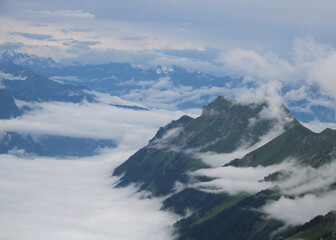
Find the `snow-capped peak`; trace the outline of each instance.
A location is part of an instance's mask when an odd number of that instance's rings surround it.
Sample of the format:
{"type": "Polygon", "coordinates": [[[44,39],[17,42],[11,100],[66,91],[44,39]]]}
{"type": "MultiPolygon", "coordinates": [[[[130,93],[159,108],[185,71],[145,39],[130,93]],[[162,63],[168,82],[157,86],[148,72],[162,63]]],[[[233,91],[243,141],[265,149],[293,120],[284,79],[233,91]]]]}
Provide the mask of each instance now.
{"type": "Polygon", "coordinates": [[[154,69],[158,75],[163,74],[168,74],[175,71],[175,68],[172,66],[158,66],[155,68],[154,69]]]}
{"type": "Polygon", "coordinates": [[[55,67],[59,65],[51,58],[47,58],[41,57],[35,55],[31,55],[24,53],[19,53],[12,50],[2,50],[0,53],[0,62],[12,62],[16,64],[24,66],[28,66],[37,65],[47,67],[55,67]]]}

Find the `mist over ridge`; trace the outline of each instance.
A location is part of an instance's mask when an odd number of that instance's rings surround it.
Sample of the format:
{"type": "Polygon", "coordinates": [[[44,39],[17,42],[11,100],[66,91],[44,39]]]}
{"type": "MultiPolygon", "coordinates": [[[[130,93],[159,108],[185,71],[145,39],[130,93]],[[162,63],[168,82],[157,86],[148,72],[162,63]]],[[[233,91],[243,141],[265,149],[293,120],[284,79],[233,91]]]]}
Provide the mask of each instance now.
{"type": "Polygon", "coordinates": [[[0,239],[62,239],[66,240],[89,239],[110,239],[243,240],[334,239],[336,230],[336,67],[336,16],[334,12],[336,4],[333,0],[316,1],[264,0],[193,1],[187,0],[174,1],[150,0],[99,1],[1,0],[0,7],[0,239]]]}

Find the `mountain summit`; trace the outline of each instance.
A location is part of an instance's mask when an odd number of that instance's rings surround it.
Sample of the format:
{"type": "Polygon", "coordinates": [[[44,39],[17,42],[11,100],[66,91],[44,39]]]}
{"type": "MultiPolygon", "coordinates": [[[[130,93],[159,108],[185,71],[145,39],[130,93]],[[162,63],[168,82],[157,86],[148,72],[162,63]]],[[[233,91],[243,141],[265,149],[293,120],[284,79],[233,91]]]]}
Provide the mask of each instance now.
{"type": "Polygon", "coordinates": [[[211,163],[205,163],[201,156],[210,153],[231,153],[243,146],[247,148],[252,147],[259,142],[266,136],[272,133],[279,134],[294,125],[295,121],[289,111],[283,106],[280,107],[281,115],[274,115],[273,106],[271,102],[264,101],[260,103],[241,103],[236,100],[231,99],[220,96],[213,102],[203,108],[203,112],[201,116],[194,119],[188,116],[184,116],[177,120],[170,123],[158,131],[154,138],[150,140],[149,144],[137,152],[121,165],[115,169],[113,176],[121,176],[120,180],[117,186],[121,187],[133,183],[142,184],[140,190],[149,190],[155,195],[164,195],[173,191],[176,183],[186,183],[188,180],[187,172],[202,168],[206,168],[210,167],[211,163]]]}
{"type": "MultiPolygon", "coordinates": [[[[302,201],[307,195],[320,197],[335,191],[334,175],[324,176],[326,169],[336,156],[336,131],[328,129],[319,134],[311,131],[300,124],[291,114],[285,106],[271,99],[255,102],[238,101],[220,96],[214,101],[203,108],[202,115],[194,119],[184,116],[160,129],[155,136],[148,144],[115,169],[113,175],[121,177],[116,187],[122,187],[132,183],[138,185],[140,190],[148,190],[155,196],[170,194],[163,203],[162,208],[184,216],[191,211],[191,215],[183,218],[175,224],[177,239],[181,240],[188,239],[198,240],[209,239],[249,239],[253,240],[268,239],[292,239],[291,236],[299,236],[315,229],[314,236],[329,236],[335,228],[335,223],[323,229],[317,227],[334,215],[330,214],[324,217],[319,217],[304,225],[290,226],[280,217],[267,215],[271,204],[277,204],[281,201],[302,201]],[[243,184],[253,188],[258,185],[263,187],[248,191],[244,187],[230,192],[230,189],[240,187],[240,178],[246,177],[238,174],[245,174],[248,180],[243,180],[243,184]],[[212,166],[214,154],[220,161],[225,157],[231,157],[227,163],[220,166],[212,166]],[[269,166],[267,174],[256,180],[249,179],[253,175],[269,166]],[[318,188],[312,183],[315,179],[329,179],[324,186],[318,188]],[[239,158],[232,159],[239,153],[243,155],[239,158]],[[308,176],[305,171],[316,173],[308,176]],[[297,161],[289,163],[288,158],[297,161]]],[[[288,207],[281,205],[284,212],[292,211],[288,207]]]]}

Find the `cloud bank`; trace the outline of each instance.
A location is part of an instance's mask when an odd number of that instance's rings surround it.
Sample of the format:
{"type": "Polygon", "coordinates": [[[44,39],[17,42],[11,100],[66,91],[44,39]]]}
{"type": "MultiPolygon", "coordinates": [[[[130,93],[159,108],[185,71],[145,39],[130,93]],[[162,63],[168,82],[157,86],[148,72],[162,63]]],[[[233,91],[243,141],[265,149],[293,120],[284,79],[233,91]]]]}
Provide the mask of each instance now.
{"type": "Polygon", "coordinates": [[[335,196],[336,198],[336,191],[331,191],[321,196],[317,196],[313,194],[308,194],[302,197],[298,197],[293,199],[286,197],[281,197],[278,201],[270,203],[263,208],[263,211],[269,215],[269,216],[283,221],[290,225],[294,225],[303,224],[307,222],[313,218],[319,215],[324,215],[331,211],[336,209],[335,196]]]}
{"type": "Polygon", "coordinates": [[[327,213],[332,210],[336,210],[336,204],[334,200],[336,195],[336,191],[331,189],[331,185],[336,183],[335,170],[336,172],[336,161],[318,168],[304,167],[296,165],[295,161],[293,160],[278,165],[274,165],[266,167],[248,167],[244,168],[230,167],[223,167],[208,169],[201,169],[189,174],[192,176],[207,176],[215,179],[208,182],[200,182],[191,184],[191,186],[204,191],[217,193],[224,192],[231,194],[236,194],[240,192],[245,192],[253,194],[265,189],[277,187],[282,196],[279,200],[270,202],[260,209],[266,213],[270,217],[281,220],[291,225],[303,224],[318,215],[327,213]],[[265,177],[277,171],[285,171],[291,175],[273,182],[266,181],[262,181],[265,177]]]}
{"type": "Polygon", "coordinates": [[[75,137],[79,137],[99,139],[115,139],[117,144],[126,143],[133,147],[138,148],[144,145],[150,138],[154,136],[159,127],[166,125],[171,121],[180,117],[187,113],[180,111],[154,110],[136,110],[108,105],[112,103],[117,104],[130,103],[115,97],[108,97],[102,94],[97,98],[108,103],[90,103],[84,102],[79,104],[55,102],[31,103],[16,101],[20,107],[26,106],[32,109],[32,111],[28,111],[22,116],[14,119],[0,120],[0,131],[13,131],[25,134],[38,135],[47,135],[45,134],[75,137]]]}
{"type": "Polygon", "coordinates": [[[114,189],[113,185],[117,179],[110,177],[114,167],[115,167],[132,154],[132,151],[126,151],[119,149],[108,151],[103,155],[87,158],[67,160],[48,158],[23,159],[9,155],[0,155],[0,223],[2,227],[0,238],[5,239],[75,239],[126,239],[130,240],[149,239],[171,239],[172,230],[171,225],[178,220],[177,216],[166,212],[160,211],[161,199],[140,199],[142,194],[135,194],[136,189],[132,187],[121,189],[114,189]]]}
{"type": "Polygon", "coordinates": [[[121,189],[113,189],[114,185],[118,179],[111,177],[114,168],[118,166],[149,140],[160,126],[164,125],[172,119],[178,118],[183,113],[163,110],[135,110],[123,108],[118,108],[108,104],[132,104],[116,97],[96,93],[101,103],[85,103],[77,104],[53,102],[43,103],[29,103],[16,101],[20,107],[26,105],[34,110],[25,113],[21,118],[8,120],[1,123],[2,131],[11,129],[17,131],[33,134],[59,134],[69,136],[100,138],[118,138],[118,146],[114,149],[104,149],[101,154],[94,157],[61,159],[29,156],[29,159],[11,155],[0,155],[0,223],[3,228],[0,234],[0,238],[7,239],[82,239],[137,239],[172,239],[172,226],[180,217],[167,212],[160,211],[162,199],[151,199],[143,198],[146,193],[136,193],[136,187],[129,187],[121,189]]]}

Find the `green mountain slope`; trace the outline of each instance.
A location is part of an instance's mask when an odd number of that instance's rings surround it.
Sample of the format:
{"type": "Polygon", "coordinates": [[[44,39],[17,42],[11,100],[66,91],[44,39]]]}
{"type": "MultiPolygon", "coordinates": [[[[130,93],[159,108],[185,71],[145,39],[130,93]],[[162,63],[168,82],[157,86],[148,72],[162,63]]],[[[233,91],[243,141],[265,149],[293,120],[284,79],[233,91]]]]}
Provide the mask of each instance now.
{"type": "Polygon", "coordinates": [[[218,194],[205,192],[192,188],[187,188],[177,193],[166,199],[163,203],[162,209],[166,210],[170,210],[178,214],[182,215],[186,215],[190,211],[196,211],[202,209],[203,212],[214,207],[214,206],[219,205],[223,202],[229,199],[231,197],[226,193],[222,193],[218,194]]]}
{"type": "Polygon", "coordinates": [[[310,221],[303,225],[295,228],[293,228],[284,233],[281,234],[281,239],[290,240],[300,239],[311,240],[320,239],[327,240],[331,240],[336,239],[336,211],[331,211],[333,212],[330,212],[324,216],[321,215],[316,217],[310,221]]]}
{"type": "Polygon", "coordinates": [[[254,167],[259,165],[266,166],[279,163],[289,158],[293,158],[303,165],[309,165],[314,167],[318,167],[331,161],[336,158],[336,130],[327,129],[320,133],[315,133],[304,127],[300,123],[296,122],[294,127],[288,130],[284,133],[258,149],[249,153],[241,159],[236,159],[229,163],[228,165],[243,167],[250,166],[254,167]]]}
{"type": "MultiPolygon", "coordinates": [[[[306,128],[294,119],[285,107],[281,107],[282,121],[273,116],[268,114],[269,106],[267,102],[256,104],[243,104],[220,96],[214,102],[203,108],[203,112],[201,116],[195,119],[185,116],[160,129],[147,146],[141,149],[116,169],[113,174],[120,177],[117,187],[122,187],[132,183],[140,184],[140,190],[150,190],[155,196],[173,193],[175,182],[190,183],[212,181],[211,177],[194,176],[189,179],[187,173],[198,169],[211,168],[196,156],[201,152],[231,153],[243,145],[248,147],[260,141],[261,137],[275,127],[283,127],[284,132],[261,147],[249,153],[240,159],[235,159],[225,166],[247,167],[266,166],[280,163],[288,159],[296,159],[302,167],[311,166],[318,168],[336,159],[336,131],[328,129],[320,133],[315,133],[306,128]]],[[[308,223],[301,226],[288,226],[282,221],[270,218],[263,209],[266,204],[279,200],[284,194],[280,185],[271,189],[266,189],[254,194],[243,192],[233,195],[224,192],[220,193],[205,192],[188,187],[166,198],[162,205],[162,210],[170,210],[184,217],[174,225],[176,230],[176,238],[182,240],[223,239],[249,239],[253,240],[272,239],[318,239],[322,237],[328,239],[332,237],[334,226],[330,216],[317,218],[308,223]]],[[[265,182],[277,182],[293,176],[291,172],[284,169],[259,179],[265,182]]],[[[317,196],[333,189],[334,184],[328,189],[324,189],[322,193],[315,189],[314,192],[308,192],[317,196]]],[[[289,193],[285,197],[292,199],[298,197],[289,193]]],[[[301,198],[305,193],[300,193],[301,198]]]]}
{"type": "MultiPolygon", "coordinates": [[[[154,138],[150,141],[148,145],[137,152],[121,165],[115,169],[113,176],[121,176],[118,187],[126,186],[131,183],[135,183],[142,184],[139,190],[149,190],[155,195],[165,195],[172,191],[176,181],[186,183],[188,179],[186,172],[209,167],[202,160],[197,158],[197,153],[202,152],[231,153],[242,145],[249,147],[258,142],[262,136],[266,134],[275,127],[279,127],[279,123],[277,118],[269,117],[264,117],[265,112],[269,111],[269,105],[267,102],[246,104],[239,103],[236,101],[222,97],[218,97],[215,101],[204,107],[202,115],[195,119],[185,116],[180,119],[169,124],[165,127],[160,129],[154,138]]],[[[288,110],[283,106],[283,119],[285,119],[285,128],[289,128],[294,124],[294,120],[288,110]]]]}
{"type": "Polygon", "coordinates": [[[205,211],[202,209],[196,212],[192,215],[179,221],[174,225],[177,229],[177,235],[179,240],[197,240],[210,239],[214,240],[225,239],[236,240],[245,239],[256,239],[254,240],[268,239],[271,233],[285,224],[280,221],[266,218],[268,217],[257,209],[262,206],[268,201],[272,199],[278,199],[280,196],[277,191],[269,190],[265,190],[253,195],[240,194],[231,197],[217,205],[205,211]]]}
{"type": "Polygon", "coordinates": [[[182,152],[177,152],[171,151],[168,147],[158,148],[154,148],[154,142],[158,139],[162,139],[167,131],[174,129],[178,127],[182,127],[192,120],[192,118],[184,116],[176,121],[172,122],[164,128],[160,129],[154,138],[150,141],[149,145],[141,149],[132,156],[114,171],[113,175],[119,176],[123,174],[120,181],[116,187],[124,187],[131,183],[144,183],[140,186],[140,190],[147,190],[151,192],[155,195],[161,195],[171,192],[175,181],[186,183],[188,178],[186,174],[186,170],[194,170],[209,167],[199,159],[195,159],[182,152]]]}

